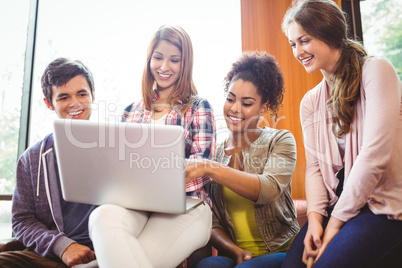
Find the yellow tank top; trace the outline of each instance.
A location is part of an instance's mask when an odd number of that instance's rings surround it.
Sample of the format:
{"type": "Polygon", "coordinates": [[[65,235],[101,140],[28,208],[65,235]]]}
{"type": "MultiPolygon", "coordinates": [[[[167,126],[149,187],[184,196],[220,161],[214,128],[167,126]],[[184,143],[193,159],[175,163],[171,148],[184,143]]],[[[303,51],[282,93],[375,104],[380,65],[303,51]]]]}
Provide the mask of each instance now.
{"type": "Polygon", "coordinates": [[[253,257],[260,256],[268,253],[264,242],[262,238],[255,219],[255,212],[253,202],[235,193],[229,189],[223,186],[223,194],[226,206],[227,211],[233,223],[236,235],[237,240],[236,245],[243,249],[251,252],[253,257]]]}

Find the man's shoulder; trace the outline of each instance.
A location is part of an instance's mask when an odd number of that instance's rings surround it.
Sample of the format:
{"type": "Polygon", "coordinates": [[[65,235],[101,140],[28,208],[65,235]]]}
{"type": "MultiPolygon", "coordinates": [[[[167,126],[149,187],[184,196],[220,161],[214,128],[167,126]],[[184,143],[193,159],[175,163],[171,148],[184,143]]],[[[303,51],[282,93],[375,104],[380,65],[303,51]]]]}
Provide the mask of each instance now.
{"type": "Polygon", "coordinates": [[[49,133],[51,134],[46,135],[43,139],[39,141],[35,144],[26,149],[24,153],[21,155],[20,159],[22,158],[26,158],[33,155],[38,155],[42,152],[45,152],[50,149],[53,148],[54,144],[53,133],[49,133]]]}

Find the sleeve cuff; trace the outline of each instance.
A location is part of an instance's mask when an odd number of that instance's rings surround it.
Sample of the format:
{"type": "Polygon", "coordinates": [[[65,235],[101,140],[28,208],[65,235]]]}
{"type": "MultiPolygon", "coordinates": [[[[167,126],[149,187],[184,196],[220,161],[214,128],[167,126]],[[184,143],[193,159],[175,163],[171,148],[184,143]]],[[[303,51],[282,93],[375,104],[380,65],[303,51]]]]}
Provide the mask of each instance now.
{"type": "Polygon", "coordinates": [[[63,253],[64,253],[68,246],[69,246],[74,243],[76,243],[75,241],[65,236],[61,236],[55,243],[53,249],[53,253],[61,259],[63,253]]]}

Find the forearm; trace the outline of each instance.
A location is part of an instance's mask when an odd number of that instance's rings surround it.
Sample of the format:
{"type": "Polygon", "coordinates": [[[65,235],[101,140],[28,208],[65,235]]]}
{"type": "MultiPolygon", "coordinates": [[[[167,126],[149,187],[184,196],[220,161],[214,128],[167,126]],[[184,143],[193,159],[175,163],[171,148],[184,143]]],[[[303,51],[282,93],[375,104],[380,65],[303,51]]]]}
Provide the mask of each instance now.
{"type": "Polygon", "coordinates": [[[228,188],[234,192],[250,200],[255,201],[257,200],[260,193],[261,185],[258,176],[254,174],[249,173],[234,169],[216,162],[209,161],[209,164],[206,169],[206,174],[210,177],[215,181],[224,186],[228,188]]]}
{"type": "Polygon", "coordinates": [[[311,212],[309,213],[308,214],[308,219],[309,225],[320,224],[322,226],[324,216],[323,216],[317,212],[311,212]]]}
{"type": "MultiPolygon", "coordinates": [[[[33,204],[35,204],[35,202],[29,193],[18,191],[22,187],[18,187],[14,195],[12,212],[13,216],[12,225],[13,231],[17,239],[22,242],[25,246],[33,249],[34,251],[42,256],[51,257],[59,256],[53,252],[52,248],[55,242],[65,235],[61,233],[55,228],[50,230],[51,221],[43,222],[36,213],[37,209],[33,204]]],[[[51,216],[49,216],[50,220],[51,216]]]]}
{"type": "Polygon", "coordinates": [[[20,218],[16,218],[18,219],[13,222],[13,231],[15,234],[17,239],[22,242],[25,246],[33,249],[37,253],[42,256],[51,257],[60,257],[62,252],[66,249],[68,245],[74,242],[63,234],[55,230],[51,230],[46,227],[43,223],[37,220],[32,219],[28,219],[20,221],[20,218]]]}
{"type": "Polygon", "coordinates": [[[12,211],[13,217],[12,223],[13,231],[17,239],[23,243],[23,245],[32,249],[41,256],[50,257],[60,257],[62,253],[68,245],[72,243],[73,241],[65,236],[65,234],[59,231],[53,223],[50,215],[46,218],[41,217],[35,212],[39,210],[33,204],[35,204],[33,198],[29,198],[30,195],[24,192],[22,194],[17,190],[13,202],[13,207],[12,211]]]}

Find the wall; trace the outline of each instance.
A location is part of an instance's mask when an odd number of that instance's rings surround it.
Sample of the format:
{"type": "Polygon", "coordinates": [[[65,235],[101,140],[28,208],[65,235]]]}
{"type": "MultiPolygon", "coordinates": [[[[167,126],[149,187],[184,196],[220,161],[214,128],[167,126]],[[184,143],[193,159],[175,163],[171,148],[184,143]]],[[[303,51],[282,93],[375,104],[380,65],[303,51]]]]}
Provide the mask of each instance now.
{"type": "MultiPolygon", "coordinates": [[[[241,0],[242,45],[242,51],[266,51],[276,58],[283,72],[285,81],[285,93],[283,105],[279,113],[279,117],[277,124],[268,118],[270,126],[280,129],[287,129],[291,131],[296,139],[297,149],[297,161],[295,170],[292,179],[292,198],[305,198],[304,182],[305,172],[305,153],[303,143],[302,133],[299,115],[299,107],[301,99],[308,90],[312,88],[322,80],[322,75],[319,71],[312,74],[308,74],[303,67],[294,57],[288,42],[287,38],[281,30],[281,25],[282,19],[287,9],[291,5],[291,0],[241,0]]],[[[336,1],[340,6],[340,0],[336,1]]]]}

